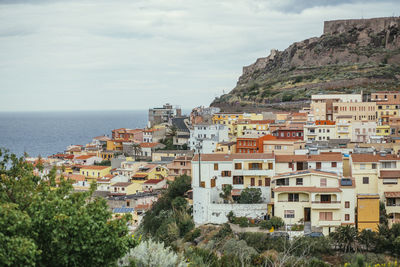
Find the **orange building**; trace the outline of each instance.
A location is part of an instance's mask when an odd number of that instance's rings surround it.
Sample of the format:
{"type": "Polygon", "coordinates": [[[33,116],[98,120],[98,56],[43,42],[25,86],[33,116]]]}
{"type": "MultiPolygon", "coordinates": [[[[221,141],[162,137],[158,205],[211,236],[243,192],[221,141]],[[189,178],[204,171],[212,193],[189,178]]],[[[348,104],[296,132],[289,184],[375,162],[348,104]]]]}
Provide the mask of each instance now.
{"type": "Polygon", "coordinates": [[[269,135],[260,136],[256,135],[245,135],[237,138],[236,145],[236,153],[262,153],[264,152],[264,148],[263,143],[265,140],[273,140],[277,139],[275,136],[269,135]]]}

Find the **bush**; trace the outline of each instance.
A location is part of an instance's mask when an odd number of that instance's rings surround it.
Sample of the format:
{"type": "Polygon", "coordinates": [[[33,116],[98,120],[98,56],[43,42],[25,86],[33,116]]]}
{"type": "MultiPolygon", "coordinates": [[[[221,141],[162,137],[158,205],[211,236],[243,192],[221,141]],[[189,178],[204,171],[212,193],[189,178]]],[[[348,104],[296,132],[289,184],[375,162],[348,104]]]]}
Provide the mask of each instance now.
{"type": "Polygon", "coordinates": [[[233,211],[231,211],[227,214],[227,218],[230,223],[233,223],[235,217],[233,211]]]}
{"type": "Polygon", "coordinates": [[[284,226],[284,222],[282,218],[274,216],[269,220],[271,224],[274,228],[275,229],[279,229],[279,228],[284,226]]]}
{"type": "Polygon", "coordinates": [[[248,188],[250,187],[243,189],[240,196],[239,203],[244,204],[252,204],[261,203],[262,199],[261,198],[261,190],[258,188],[248,188]]]}
{"type": "Polygon", "coordinates": [[[285,93],[282,97],[282,102],[287,102],[292,100],[294,96],[290,93],[285,93]]]}
{"type": "Polygon", "coordinates": [[[236,220],[236,224],[237,224],[241,227],[247,227],[249,226],[249,222],[247,218],[245,217],[237,217],[236,220]]]}
{"type": "Polygon", "coordinates": [[[222,226],[219,230],[213,237],[213,239],[217,240],[221,240],[232,233],[232,230],[229,224],[226,223],[222,225],[222,226]]]}
{"type": "Polygon", "coordinates": [[[268,229],[268,230],[272,228],[271,222],[268,220],[264,220],[259,223],[259,227],[262,229],[268,229]]]}
{"type": "Polygon", "coordinates": [[[201,229],[199,228],[197,228],[185,234],[184,239],[187,242],[194,242],[194,240],[200,236],[201,236],[201,229]]]}

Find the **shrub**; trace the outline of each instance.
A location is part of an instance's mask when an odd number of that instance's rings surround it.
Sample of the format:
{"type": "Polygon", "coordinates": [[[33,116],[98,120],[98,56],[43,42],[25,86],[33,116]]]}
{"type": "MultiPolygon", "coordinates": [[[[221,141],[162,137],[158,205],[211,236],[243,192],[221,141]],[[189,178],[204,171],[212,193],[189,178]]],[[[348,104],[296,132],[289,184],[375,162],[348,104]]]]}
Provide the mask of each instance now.
{"type": "Polygon", "coordinates": [[[284,222],[282,218],[274,216],[273,217],[272,216],[270,220],[269,220],[272,226],[276,229],[277,229],[284,226],[284,222]]]}
{"type": "Polygon", "coordinates": [[[199,228],[197,228],[185,234],[184,240],[187,242],[194,242],[194,240],[200,236],[201,236],[201,229],[199,228]]]}
{"type": "Polygon", "coordinates": [[[284,93],[283,97],[282,95],[282,100],[283,102],[287,102],[292,100],[294,96],[290,93],[284,93]]]}
{"type": "Polygon", "coordinates": [[[270,221],[268,220],[264,220],[259,223],[259,227],[262,229],[271,229],[272,226],[270,221]]]}
{"type": "Polygon", "coordinates": [[[249,188],[249,187],[243,190],[242,190],[239,201],[239,203],[244,204],[250,204],[261,203],[262,199],[261,198],[261,190],[258,188],[249,188]]]}
{"type": "Polygon", "coordinates": [[[213,239],[220,240],[224,238],[232,233],[232,230],[229,224],[225,223],[226,224],[223,224],[221,228],[219,230],[214,236],[213,239]]]}
{"type": "Polygon", "coordinates": [[[227,218],[230,223],[232,223],[233,222],[235,217],[233,211],[231,211],[227,214],[227,218]]]}
{"type": "Polygon", "coordinates": [[[237,225],[238,223],[240,227],[247,227],[249,226],[249,222],[247,218],[245,217],[237,217],[236,219],[237,225]]]}

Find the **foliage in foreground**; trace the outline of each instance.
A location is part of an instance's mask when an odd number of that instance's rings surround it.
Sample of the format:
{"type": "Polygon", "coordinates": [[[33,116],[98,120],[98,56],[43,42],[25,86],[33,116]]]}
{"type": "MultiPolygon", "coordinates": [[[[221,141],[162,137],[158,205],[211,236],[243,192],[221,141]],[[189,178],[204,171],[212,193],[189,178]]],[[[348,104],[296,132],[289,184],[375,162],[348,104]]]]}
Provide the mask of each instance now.
{"type": "MultiPolygon", "coordinates": [[[[124,255],[135,243],[128,235],[127,222],[129,218],[126,216],[114,221],[105,200],[91,197],[94,187],[90,192],[80,193],[72,192],[72,187],[69,181],[61,179],[57,188],[49,186],[55,184],[55,170],[51,171],[46,182],[33,173],[34,166],[0,148],[0,266],[111,266],[116,265],[117,259],[124,255]]],[[[36,168],[41,168],[39,163],[36,168]]]]}

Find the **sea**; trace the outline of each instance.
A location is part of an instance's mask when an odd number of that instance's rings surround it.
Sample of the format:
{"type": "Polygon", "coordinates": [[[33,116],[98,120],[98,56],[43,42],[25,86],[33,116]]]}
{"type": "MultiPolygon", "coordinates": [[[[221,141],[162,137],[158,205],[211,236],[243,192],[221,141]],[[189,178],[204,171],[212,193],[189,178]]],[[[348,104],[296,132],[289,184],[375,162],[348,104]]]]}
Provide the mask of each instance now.
{"type": "Polygon", "coordinates": [[[111,137],[111,130],[119,128],[142,128],[147,125],[148,115],[148,110],[131,110],[127,111],[73,111],[7,112],[0,112],[0,147],[9,149],[11,153],[21,156],[26,152],[29,156],[33,157],[40,156],[45,157],[62,152],[71,144],[77,144],[84,145],[91,142],[92,138],[97,136],[106,135],[111,137]]]}

